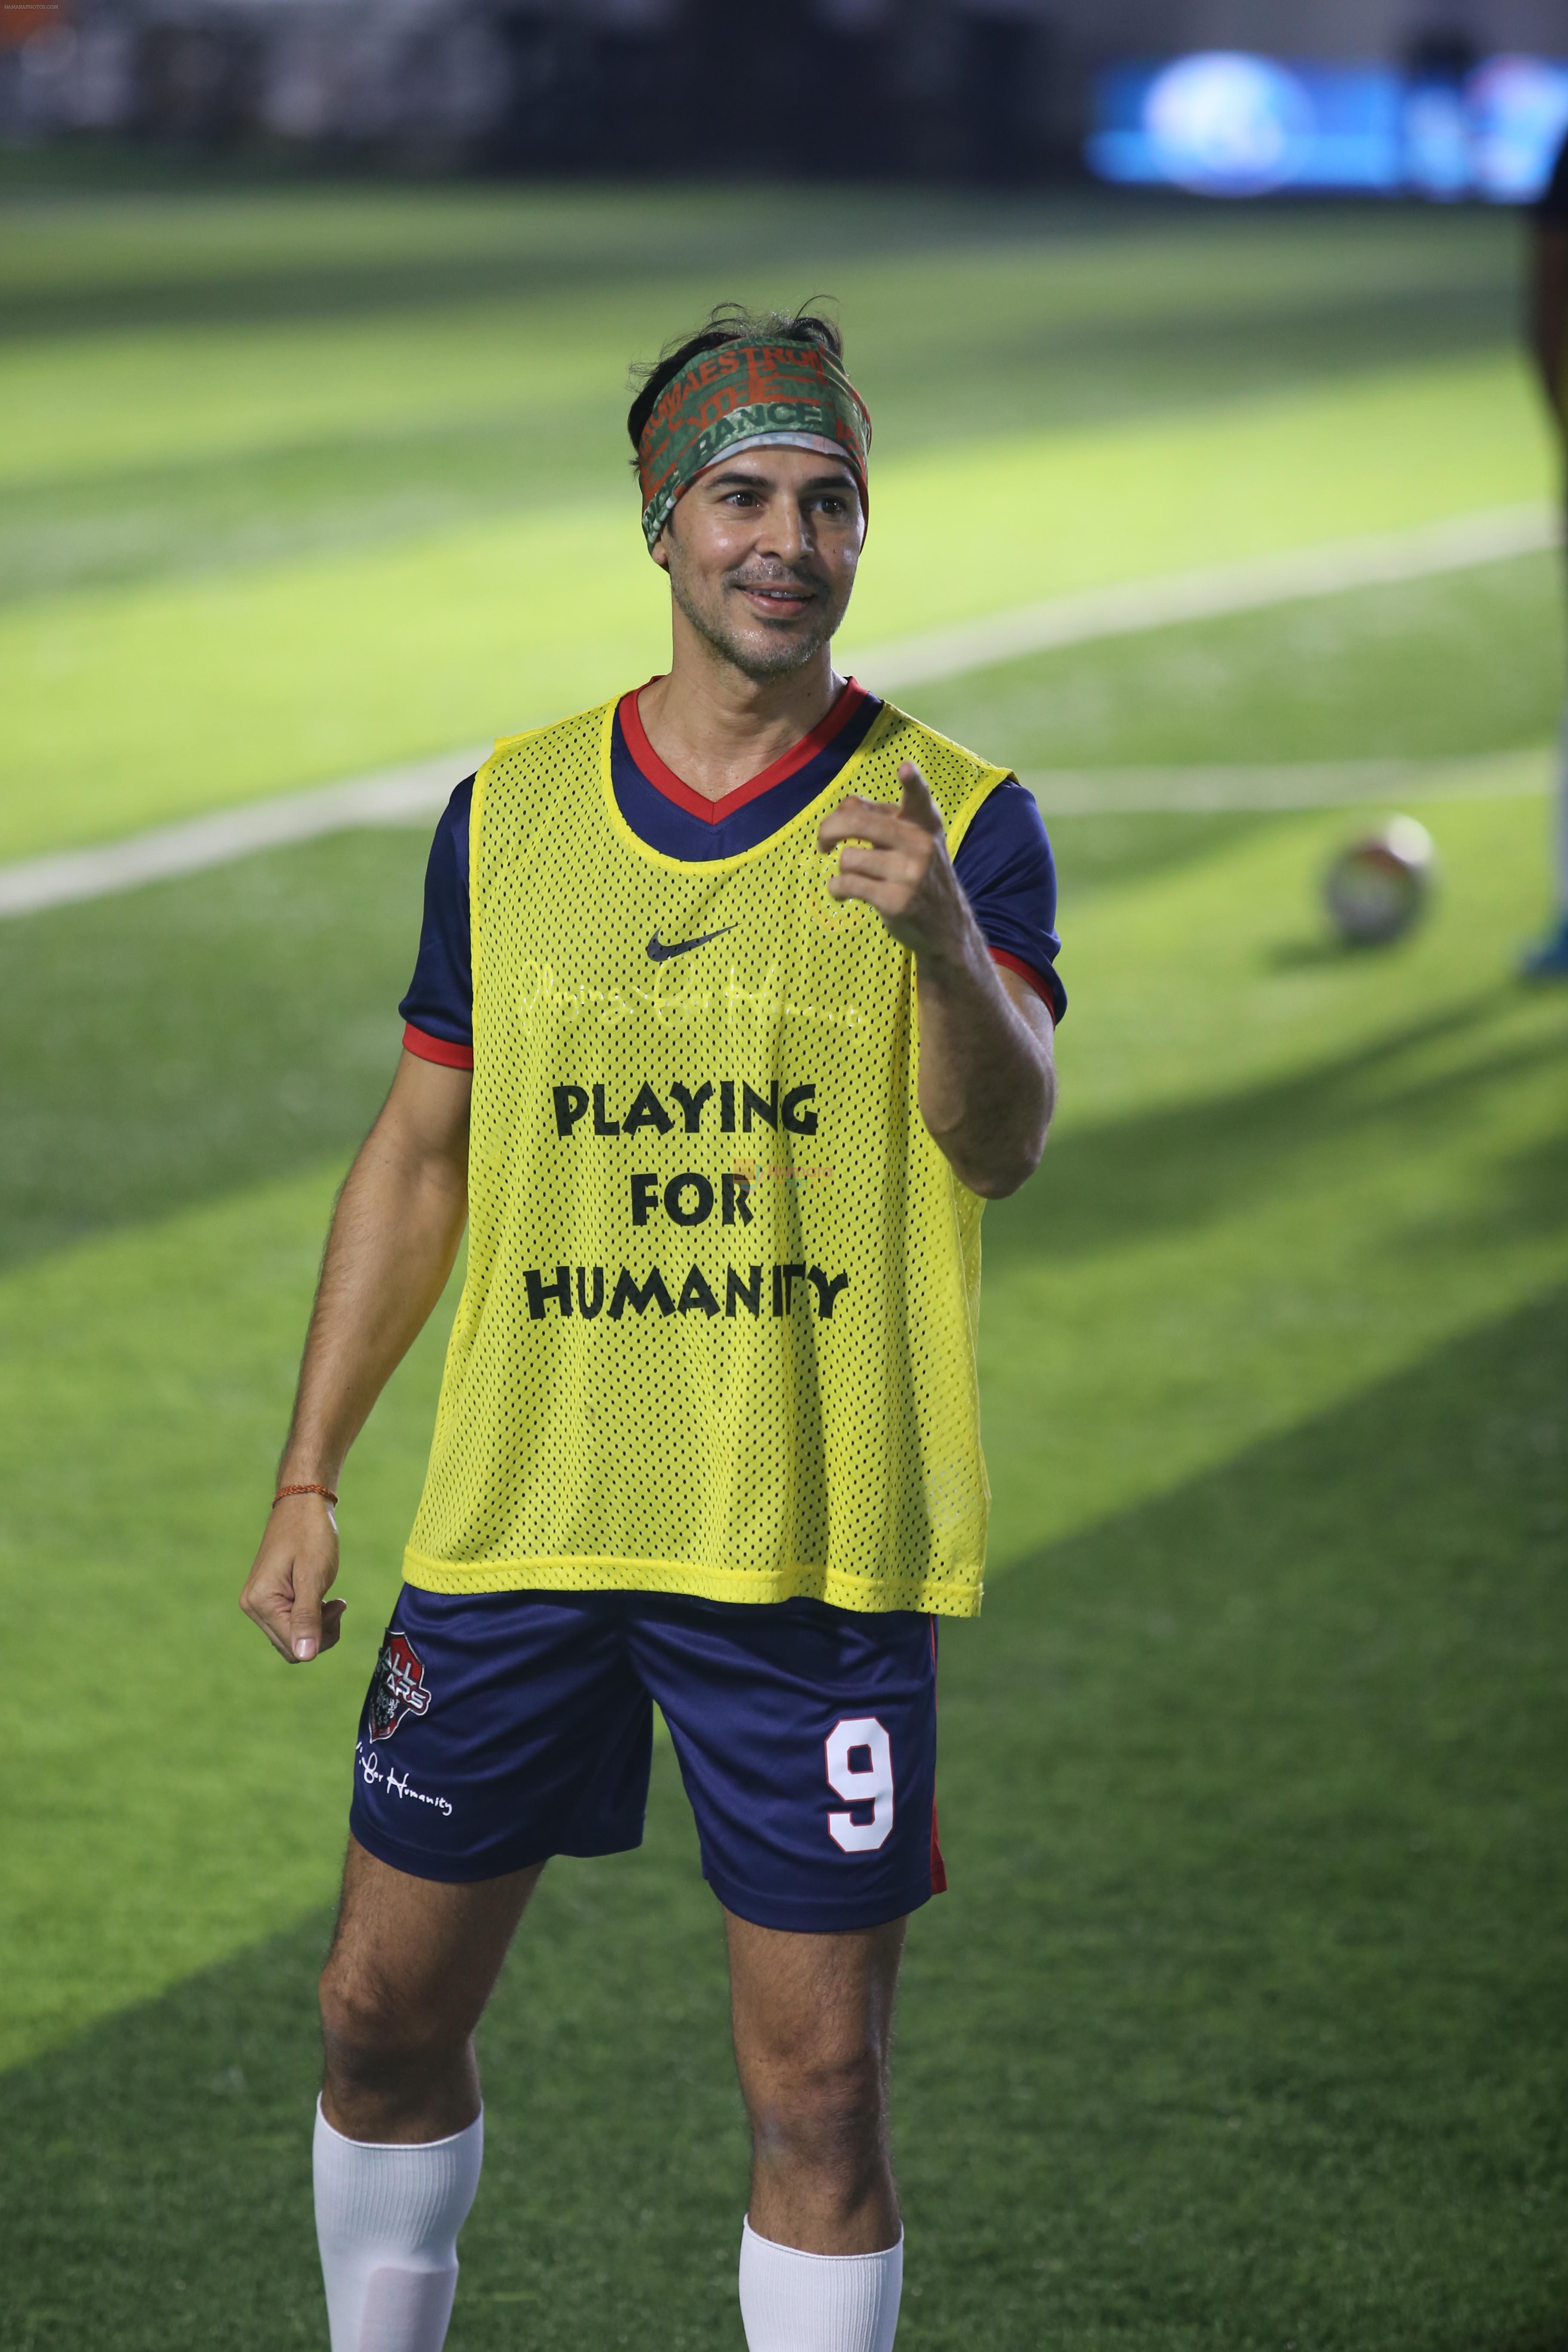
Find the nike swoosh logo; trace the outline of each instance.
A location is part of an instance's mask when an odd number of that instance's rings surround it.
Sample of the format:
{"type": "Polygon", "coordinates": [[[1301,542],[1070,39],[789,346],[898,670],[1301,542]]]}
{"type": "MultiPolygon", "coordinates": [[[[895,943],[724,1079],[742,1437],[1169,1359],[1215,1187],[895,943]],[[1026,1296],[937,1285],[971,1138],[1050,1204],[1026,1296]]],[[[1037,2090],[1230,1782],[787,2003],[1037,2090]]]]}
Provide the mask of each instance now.
{"type": "Polygon", "coordinates": [[[666,944],[661,941],[656,929],[647,945],[647,954],[654,961],[663,961],[690,951],[739,927],[736,922],[719,929],[679,942],[666,944]]]}

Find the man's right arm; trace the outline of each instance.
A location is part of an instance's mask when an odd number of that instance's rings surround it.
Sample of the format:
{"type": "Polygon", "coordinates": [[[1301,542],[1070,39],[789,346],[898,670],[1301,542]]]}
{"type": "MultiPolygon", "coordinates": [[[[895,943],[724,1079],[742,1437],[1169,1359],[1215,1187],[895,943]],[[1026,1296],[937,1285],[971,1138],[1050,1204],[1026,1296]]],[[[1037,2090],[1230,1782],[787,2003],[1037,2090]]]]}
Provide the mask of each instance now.
{"type": "MultiPolygon", "coordinates": [[[[382,1390],[438,1300],[457,1255],[467,1213],[468,1138],[472,1074],[404,1052],[387,1101],[353,1165],[333,1215],[278,1484],[337,1486],[343,1460],[382,1390]]],[[[323,1599],[338,1570],[337,1529],[331,1507],[320,1494],[291,1496],[276,1504],[239,1603],[289,1662],[307,1662],[336,1641],[344,1603],[323,1599]]]]}

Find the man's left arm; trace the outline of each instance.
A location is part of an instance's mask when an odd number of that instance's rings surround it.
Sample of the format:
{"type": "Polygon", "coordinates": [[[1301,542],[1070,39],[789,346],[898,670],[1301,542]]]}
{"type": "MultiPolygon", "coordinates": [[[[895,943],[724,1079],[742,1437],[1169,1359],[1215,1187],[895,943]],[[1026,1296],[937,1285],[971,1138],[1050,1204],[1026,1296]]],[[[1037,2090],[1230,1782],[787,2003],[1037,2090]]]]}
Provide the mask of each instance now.
{"type": "Polygon", "coordinates": [[[918,768],[907,761],[898,771],[903,795],[899,808],[851,794],[824,819],[817,834],[820,851],[840,850],[837,870],[826,885],[834,898],[861,898],[878,910],[892,935],[916,957],[921,1033],[917,1097],[926,1127],[964,1186],[984,1197],[1001,1197],[1016,1190],[1037,1169],[1055,1102],[1054,1024],[1050,1011],[1024,980],[994,964],[949,859],[942,817],[918,768]]]}

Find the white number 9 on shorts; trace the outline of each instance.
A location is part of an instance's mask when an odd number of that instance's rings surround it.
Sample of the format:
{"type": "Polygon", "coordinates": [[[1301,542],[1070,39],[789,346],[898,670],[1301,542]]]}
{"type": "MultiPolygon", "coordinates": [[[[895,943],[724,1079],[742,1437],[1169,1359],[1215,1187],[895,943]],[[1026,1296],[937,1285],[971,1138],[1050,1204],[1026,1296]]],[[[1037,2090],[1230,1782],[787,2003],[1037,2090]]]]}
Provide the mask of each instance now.
{"type": "Polygon", "coordinates": [[[826,1741],[826,1778],[833,1790],[853,1806],[873,1808],[870,1820],[857,1821],[849,1811],[831,1811],[828,1815],[829,1834],[842,1850],[851,1853],[880,1849],[891,1832],[894,1811],[894,1787],[889,1735],[877,1717],[844,1718],[837,1724],[826,1741]],[[867,1752],[869,1762],[858,1766],[853,1761],[857,1749],[867,1752]]]}

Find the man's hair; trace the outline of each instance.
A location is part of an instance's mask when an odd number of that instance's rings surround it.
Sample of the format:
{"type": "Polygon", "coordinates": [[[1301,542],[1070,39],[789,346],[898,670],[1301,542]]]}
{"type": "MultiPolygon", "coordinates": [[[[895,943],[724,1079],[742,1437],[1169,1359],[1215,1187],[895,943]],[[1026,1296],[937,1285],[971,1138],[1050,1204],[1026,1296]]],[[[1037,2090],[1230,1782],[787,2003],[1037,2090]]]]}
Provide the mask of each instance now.
{"type": "Polygon", "coordinates": [[[626,420],[636,462],[644,428],[662,391],[694,357],[731,342],[804,342],[815,344],[837,362],[843,362],[843,340],[836,321],[811,310],[790,314],[775,311],[753,312],[736,301],[718,303],[704,324],[694,332],[668,341],[656,361],[632,363],[631,378],[639,386],[626,420]]]}

